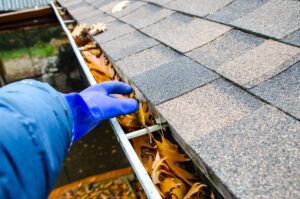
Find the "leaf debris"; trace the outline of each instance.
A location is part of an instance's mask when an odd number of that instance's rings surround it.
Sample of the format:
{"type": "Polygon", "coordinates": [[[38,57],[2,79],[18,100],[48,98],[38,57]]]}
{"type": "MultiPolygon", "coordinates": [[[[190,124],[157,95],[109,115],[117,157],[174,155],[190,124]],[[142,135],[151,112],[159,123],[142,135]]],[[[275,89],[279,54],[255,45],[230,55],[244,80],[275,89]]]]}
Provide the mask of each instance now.
{"type": "Polygon", "coordinates": [[[99,33],[105,32],[107,29],[107,25],[103,23],[97,23],[99,24],[89,26],[87,29],[87,31],[90,33],[88,34],[95,35],[99,33]]]}
{"type": "Polygon", "coordinates": [[[131,1],[126,0],[124,1],[122,1],[117,4],[113,7],[111,12],[114,13],[119,12],[126,8],[130,2],[131,1]]]}
{"type": "Polygon", "coordinates": [[[136,199],[135,194],[131,191],[126,183],[120,180],[114,180],[104,183],[81,183],[78,188],[73,188],[72,190],[68,191],[67,191],[63,194],[59,196],[55,197],[55,199],[69,199],[74,198],[95,199],[99,198],[104,199],[108,199],[112,198],[119,199],[136,199]]]}

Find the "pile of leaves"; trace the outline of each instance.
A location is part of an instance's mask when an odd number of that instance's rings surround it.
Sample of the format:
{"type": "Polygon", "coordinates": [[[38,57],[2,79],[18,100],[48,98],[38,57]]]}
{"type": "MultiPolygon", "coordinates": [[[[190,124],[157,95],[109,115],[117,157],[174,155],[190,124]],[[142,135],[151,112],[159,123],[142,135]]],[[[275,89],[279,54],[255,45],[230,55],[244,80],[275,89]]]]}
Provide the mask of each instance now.
{"type": "Polygon", "coordinates": [[[95,199],[99,198],[104,199],[112,199],[110,198],[119,199],[134,199],[136,198],[135,194],[131,191],[128,185],[124,182],[120,180],[114,180],[104,183],[81,183],[79,187],[65,192],[65,193],[61,195],[56,197],[55,199],[87,199],[95,199]]]}
{"type": "MultiPolygon", "coordinates": [[[[163,129],[159,133],[159,137],[155,138],[149,131],[149,135],[142,136],[132,139],[133,147],[144,166],[151,177],[157,189],[163,198],[168,199],[213,199],[214,197],[213,192],[209,193],[206,186],[198,181],[194,175],[186,170],[185,165],[190,159],[179,151],[179,146],[171,142],[164,137],[163,129]]],[[[120,81],[120,77],[115,71],[110,62],[98,46],[91,47],[93,43],[89,35],[90,28],[84,25],[79,24],[73,29],[72,34],[78,46],[83,46],[82,55],[97,83],[114,80],[115,81],[120,81]]],[[[139,102],[139,108],[137,112],[128,115],[116,117],[121,126],[129,133],[154,124],[154,121],[148,106],[147,102],[139,102]]],[[[136,99],[134,91],[128,95],[114,95],[120,99],[127,98],[131,98],[136,99]]]]}
{"type": "Polygon", "coordinates": [[[199,199],[214,198],[213,192],[209,195],[207,191],[205,191],[206,185],[198,182],[196,177],[185,169],[185,163],[191,160],[185,156],[185,154],[179,152],[179,146],[171,142],[163,136],[163,131],[161,131],[158,138],[156,138],[151,134],[151,139],[146,135],[135,138],[132,139],[133,146],[137,154],[150,176],[157,189],[162,197],[162,198],[181,199],[199,199]],[[153,140],[152,144],[151,140],[153,140]]]}

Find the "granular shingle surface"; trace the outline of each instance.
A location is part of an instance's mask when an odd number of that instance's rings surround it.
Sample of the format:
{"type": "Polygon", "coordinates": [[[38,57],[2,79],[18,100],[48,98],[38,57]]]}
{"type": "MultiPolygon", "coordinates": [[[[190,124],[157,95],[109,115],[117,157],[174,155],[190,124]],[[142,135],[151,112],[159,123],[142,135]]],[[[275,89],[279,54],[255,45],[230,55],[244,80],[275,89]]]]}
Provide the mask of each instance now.
{"type": "Polygon", "coordinates": [[[245,33],[240,31],[234,30],[230,32],[209,43],[186,54],[188,56],[213,70],[217,70],[219,66],[236,58],[244,54],[249,50],[254,48],[258,46],[264,42],[264,39],[245,33]]]}
{"type": "Polygon", "coordinates": [[[177,97],[182,94],[188,92],[209,82],[217,78],[219,76],[200,65],[186,57],[182,57],[168,63],[155,68],[132,78],[132,80],[137,87],[142,91],[152,104],[156,105],[161,103],[167,100],[177,97]]]}
{"type": "Polygon", "coordinates": [[[299,30],[295,32],[283,39],[282,40],[282,41],[298,46],[300,46],[300,30],[299,30]]]}
{"type": "Polygon", "coordinates": [[[116,20],[112,22],[107,24],[107,29],[104,33],[97,35],[94,37],[96,41],[100,44],[101,44],[108,41],[112,40],[121,36],[135,31],[135,29],[130,26],[129,25],[116,20]]]}
{"type": "Polygon", "coordinates": [[[159,22],[143,29],[140,30],[144,32],[148,35],[157,39],[181,52],[186,52],[193,49],[205,44],[215,39],[230,30],[232,28],[227,26],[208,21],[203,19],[195,18],[176,13],[163,20],[159,22]]]}
{"type": "Polygon", "coordinates": [[[155,68],[161,65],[166,64],[175,59],[176,59],[183,56],[166,47],[162,45],[158,45],[160,46],[155,46],[149,49],[147,49],[141,52],[125,58],[118,61],[116,63],[128,77],[132,77],[155,68]]]}
{"type": "Polygon", "coordinates": [[[258,86],[250,90],[251,92],[267,101],[272,104],[282,109],[300,120],[300,87],[299,83],[300,79],[300,61],[297,63],[282,73],[277,76],[258,86]]]}
{"type": "Polygon", "coordinates": [[[103,12],[99,10],[94,8],[95,9],[90,10],[87,12],[83,12],[79,14],[75,15],[78,17],[76,19],[79,21],[84,19],[93,17],[94,16],[99,16],[99,14],[103,13],[103,12]]]}
{"type": "Polygon", "coordinates": [[[85,6],[89,6],[87,5],[89,4],[84,1],[79,0],[77,1],[73,1],[63,2],[62,5],[68,9],[68,11],[72,10],[73,9],[79,8],[85,6]]]}
{"type": "Polygon", "coordinates": [[[78,14],[78,16],[84,14],[88,12],[90,12],[94,10],[95,10],[95,8],[91,6],[87,5],[89,6],[81,6],[73,9],[69,9],[69,13],[73,16],[77,16],[78,14]]]}
{"type": "Polygon", "coordinates": [[[119,59],[139,52],[147,48],[149,48],[153,46],[158,44],[158,42],[153,39],[142,34],[138,32],[133,32],[113,40],[103,43],[101,46],[106,53],[115,61],[119,59]]]}
{"type": "Polygon", "coordinates": [[[90,17],[81,19],[79,19],[77,20],[81,23],[84,23],[88,25],[91,25],[101,23],[106,23],[106,24],[111,22],[115,20],[114,18],[108,15],[107,15],[101,11],[99,9],[99,14],[95,16],[90,17]]]}
{"type": "Polygon", "coordinates": [[[216,69],[216,71],[224,76],[240,85],[245,87],[250,88],[272,77],[290,66],[290,64],[289,60],[296,56],[300,51],[300,49],[281,43],[271,40],[267,40],[257,47],[252,49],[248,51],[244,54],[231,61],[227,62],[216,69]],[[285,64],[287,61],[289,64],[285,64]]]}
{"type": "Polygon", "coordinates": [[[137,10],[121,18],[120,19],[120,20],[132,25],[136,28],[139,29],[157,22],[173,13],[173,11],[165,9],[163,9],[157,6],[149,4],[147,4],[137,10]]]}
{"type": "Polygon", "coordinates": [[[98,1],[100,0],[86,0],[87,2],[91,4],[98,1]]]}
{"type": "Polygon", "coordinates": [[[248,113],[246,117],[241,118],[222,128],[216,129],[207,134],[200,135],[197,139],[191,141],[189,144],[203,160],[214,173],[222,179],[227,187],[234,192],[237,198],[299,198],[300,193],[299,190],[299,171],[300,167],[299,150],[300,135],[299,137],[300,126],[299,122],[270,106],[265,105],[249,115],[248,113]]]}
{"type": "Polygon", "coordinates": [[[237,87],[222,79],[219,79],[211,83],[200,88],[194,90],[186,94],[164,103],[157,106],[156,107],[161,114],[166,118],[173,128],[177,129],[177,133],[187,142],[197,139],[202,136],[206,135],[215,130],[220,129],[233,123],[234,121],[247,116],[247,115],[252,113],[261,107],[262,103],[254,97],[237,87]]]}
{"type": "Polygon", "coordinates": [[[165,6],[172,9],[181,11],[182,12],[195,15],[198,16],[206,16],[206,15],[215,13],[217,10],[221,9],[234,0],[208,0],[210,1],[204,0],[175,0],[166,4],[165,6]]]}
{"type": "Polygon", "coordinates": [[[111,8],[119,2],[120,1],[114,0],[100,0],[102,1],[97,1],[92,3],[92,5],[102,10],[102,11],[106,11],[108,10],[103,10],[103,8],[107,8],[109,7],[111,8]]]}
{"type": "Polygon", "coordinates": [[[111,12],[111,11],[115,5],[116,6],[118,3],[122,2],[118,0],[111,0],[107,2],[100,6],[98,6],[99,9],[108,13],[111,12]]]}
{"type": "Polygon", "coordinates": [[[232,22],[233,25],[256,32],[262,34],[279,39],[283,38],[288,34],[294,32],[300,28],[300,1],[284,0],[271,0],[257,9],[245,16],[232,22]]]}
{"type": "Polygon", "coordinates": [[[265,3],[269,1],[270,0],[236,0],[224,8],[214,14],[207,16],[206,18],[216,21],[228,24],[231,22],[244,16],[255,10],[257,8],[261,6],[265,3]]]}
{"type": "Polygon", "coordinates": [[[159,5],[163,5],[173,0],[145,0],[145,1],[154,3],[159,5]]]}

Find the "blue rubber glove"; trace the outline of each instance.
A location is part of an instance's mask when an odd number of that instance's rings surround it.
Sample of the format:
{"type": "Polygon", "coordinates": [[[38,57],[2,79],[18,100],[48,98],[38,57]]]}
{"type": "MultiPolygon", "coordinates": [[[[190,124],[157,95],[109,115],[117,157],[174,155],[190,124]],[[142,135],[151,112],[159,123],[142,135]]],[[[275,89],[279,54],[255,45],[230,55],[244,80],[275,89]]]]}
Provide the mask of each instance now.
{"type": "Polygon", "coordinates": [[[133,99],[119,99],[109,94],[128,94],[132,92],[132,87],[126,84],[116,81],[109,81],[88,88],[79,93],[62,94],[65,98],[69,105],[72,112],[73,118],[73,135],[72,144],[92,129],[98,125],[104,120],[110,118],[120,115],[125,115],[137,111],[138,107],[138,102],[133,99]]]}

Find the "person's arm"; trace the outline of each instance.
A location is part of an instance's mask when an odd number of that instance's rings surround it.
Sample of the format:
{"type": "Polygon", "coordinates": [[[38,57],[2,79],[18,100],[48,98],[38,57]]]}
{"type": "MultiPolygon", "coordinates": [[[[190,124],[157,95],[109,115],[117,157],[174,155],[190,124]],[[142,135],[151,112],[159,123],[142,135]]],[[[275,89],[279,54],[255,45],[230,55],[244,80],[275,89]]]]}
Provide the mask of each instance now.
{"type": "Polygon", "coordinates": [[[61,94],[47,84],[31,80],[24,80],[22,81],[8,85],[0,89],[0,198],[28,198],[32,199],[39,198],[46,198],[50,191],[59,173],[62,164],[70,144],[96,126],[103,120],[117,115],[130,113],[136,111],[138,105],[136,101],[128,99],[124,100],[116,99],[110,96],[110,92],[123,93],[131,92],[130,86],[117,82],[108,82],[91,87],[78,94],[74,93],[65,95],[61,94]]]}
{"type": "Polygon", "coordinates": [[[47,84],[29,80],[22,81],[8,85],[0,89],[0,198],[46,198],[58,175],[67,150],[71,142],[73,122],[71,111],[67,103],[59,93],[47,84]]]}

